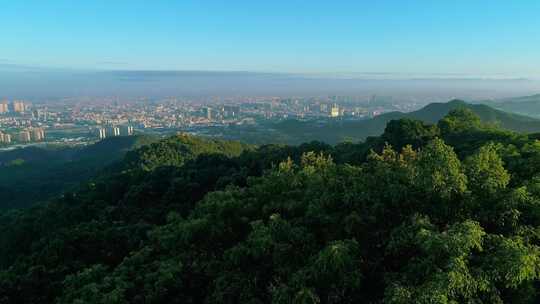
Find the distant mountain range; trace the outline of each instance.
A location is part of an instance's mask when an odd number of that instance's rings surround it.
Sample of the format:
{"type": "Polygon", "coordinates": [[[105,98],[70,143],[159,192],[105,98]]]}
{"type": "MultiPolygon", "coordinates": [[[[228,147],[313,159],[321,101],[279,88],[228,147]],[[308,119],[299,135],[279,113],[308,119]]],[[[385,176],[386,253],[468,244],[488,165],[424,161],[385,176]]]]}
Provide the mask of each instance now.
{"type": "MultiPolygon", "coordinates": [[[[482,122],[495,124],[502,128],[514,131],[527,133],[540,132],[540,119],[503,111],[494,108],[484,104],[472,104],[459,100],[453,100],[446,103],[432,103],[419,110],[407,113],[401,112],[391,112],[380,115],[371,119],[350,121],[344,120],[307,121],[289,120],[265,126],[258,132],[251,132],[248,138],[263,138],[268,141],[292,144],[316,140],[333,144],[345,141],[360,141],[370,136],[377,136],[383,133],[386,125],[389,121],[405,118],[418,120],[434,124],[450,111],[462,107],[468,108],[481,117],[482,122]]],[[[247,132],[241,133],[242,130],[234,130],[225,137],[242,140],[247,132]]]]}

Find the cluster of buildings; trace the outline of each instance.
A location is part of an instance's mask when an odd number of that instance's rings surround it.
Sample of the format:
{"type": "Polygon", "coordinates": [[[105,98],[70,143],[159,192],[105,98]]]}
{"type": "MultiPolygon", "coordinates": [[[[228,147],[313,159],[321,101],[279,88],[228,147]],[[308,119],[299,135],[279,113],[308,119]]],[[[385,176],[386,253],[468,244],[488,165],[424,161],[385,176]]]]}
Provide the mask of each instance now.
{"type": "Polygon", "coordinates": [[[9,113],[9,112],[18,113],[23,113],[28,110],[27,109],[27,105],[22,101],[15,100],[10,103],[11,102],[6,101],[0,102],[0,114],[9,113]]]}
{"type": "Polygon", "coordinates": [[[15,141],[19,143],[39,142],[45,140],[45,134],[44,129],[40,128],[32,128],[30,129],[26,129],[18,131],[13,134],[8,133],[0,131],[0,143],[9,144],[15,141]]]}
{"type": "Polygon", "coordinates": [[[6,133],[0,132],[0,143],[6,144],[10,144],[12,140],[11,137],[11,135],[6,133]]]}
{"type": "Polygon", "coordinates": [[[160,99],[138,98],[120,100],[118,97],[82,97],[34,102],[16,100],[0,102],[0,130],[4,135],[0,139],[0,143],[23,143],[43,141],[47,132],[47,141],[83,144],[110,137],[133,135],[134,129],[141,133],[154,133],[165,134],[179,131],[195,133],[208,129],[225,128],[235,125],[254,124],[264,125],[264,121],[277,121],[287,119],[316,120],[337,119],[362,119],[372,117],[388,111],[411,111],[420,105],[414,102],[394,102],[391,97],[364,96],[289,97],[247,96],[225,97],[212,96],[204,97],[169,97],[160,99]]]}
{"type": "Polygon", "coordinates": [[[4,101],[0,102],[0,144],[22,143],[39,142],[45,140],[45,132],[43,128],[35,123],[38,119],[34,120],[34,115],[40,115],[42,118],[44,113],[36,111],[31,111],[31,105],[23,101],[17,100],[12,101],[4,101]]]}
{"type": "Polygon", "coordinates": [[[372,116],[395,108],[378,106],[379,97],[347,98],[339,96],[286,98],[278,97],[239,97],[216,97],[180,98],[172,97],[156,100],[145,99],[123,100],[116,98],[82,98],[78,100],[65,101],[62,111],[54,111],[51,107],[42,113],[37,109],[32,111],[34,119],[41,121],[60,123],[69,123],[90,128],[96,138],[118,136],[113,127],[107,126],[124,126],[129,125],[138,130],[164,130],[173,129],[178,130],[212,126],[225,126],[237,124],[243,124],[247,121],[258,122],[265,120],[338,118],[343,119],[359,119],[372,116]]]}
{"type": "Polygon", "coordinates": [[[95,129],[95,135],[100,139],[104,139],[108,137],[125,136],[130,136],[134,134],[134,130],[133,126],[127,125],[123,126],[117,126],[99,127],[95,129]]]}

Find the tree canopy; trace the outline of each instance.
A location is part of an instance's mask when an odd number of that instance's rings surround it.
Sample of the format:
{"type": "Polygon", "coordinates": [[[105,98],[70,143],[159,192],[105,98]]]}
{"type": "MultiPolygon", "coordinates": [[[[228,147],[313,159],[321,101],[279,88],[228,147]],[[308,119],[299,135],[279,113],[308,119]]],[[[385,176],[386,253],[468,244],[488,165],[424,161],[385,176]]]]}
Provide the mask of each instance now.
{"type": "Polygon", "coordinates": [[[383,136],[370,138],[365,143],[350,143],[333,146],[315,142],[298,146],[269,145],[256,147],[230,142],[186,136],[172,137],[128,153],[122,162],[112,166],[101,175],[49,202],[29,209],[4,212],[0,216],[0,303],[438,303],[538,303],[540,299],[540,165],[540,145],[536,138],[481,125],[471,113],[457,111],[451,113],[436,126],[409,120],[390,121],[383,136]],[[460,143],[453,144],[459,133],[460,143]]]}

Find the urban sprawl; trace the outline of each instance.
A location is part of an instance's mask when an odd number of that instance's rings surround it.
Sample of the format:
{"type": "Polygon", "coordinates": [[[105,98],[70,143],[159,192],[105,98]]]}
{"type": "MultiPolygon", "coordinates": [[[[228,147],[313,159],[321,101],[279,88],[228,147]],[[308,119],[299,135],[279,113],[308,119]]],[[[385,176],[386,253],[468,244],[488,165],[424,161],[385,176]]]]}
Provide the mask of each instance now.
{"type": "Polygon", "coordinates": [[[310,120],[345,119],[363,119],[375,116],[388,111],[409,111],[419,107],[418,103],[413,101],[396,103],[389,97],[367,96],[358,97],[344,96],[330,96],[326,97],[292,98],[269,97],[203,98],[194,99],[182,98],[166,98],[158,100],[139,99],[133,100],[121,100],[117,98],[80,98],[76,100],[67,99],[47,102],[37,102],[22,100],[0,101],[0,145],[7,146],[37,144],[46,142],[55,143],[85,144],[109,137],[128,136],[138,133],[163,133],[179,131],[193,133],[204,133],[205,128],[215,128],[237,125],[254,125],[266,121],[277,121],[287,119],[310,120]]]}

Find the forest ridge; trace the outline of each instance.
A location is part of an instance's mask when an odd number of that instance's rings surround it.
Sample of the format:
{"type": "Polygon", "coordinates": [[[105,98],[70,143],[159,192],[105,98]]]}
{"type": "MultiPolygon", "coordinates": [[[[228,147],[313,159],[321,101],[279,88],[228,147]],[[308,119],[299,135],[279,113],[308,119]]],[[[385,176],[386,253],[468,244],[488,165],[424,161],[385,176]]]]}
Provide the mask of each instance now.
{"type": "Polygon", "coordinates": [[[434,124],[406,118],[388,121],[382,136],[368,137],[364,143],[343,143],[332,146],[317,141],[296,146],[274,145],[255,146],[234,142],[179,135],[146,145],[127,153],[125,157],[75,191],[29,209],[2,212],[0,219],[0,303],[401,303],[538,303],[540,286],[540,142],[537,135],[512,132],[484,122],[470,109],[458,107],[434,124]]]}

